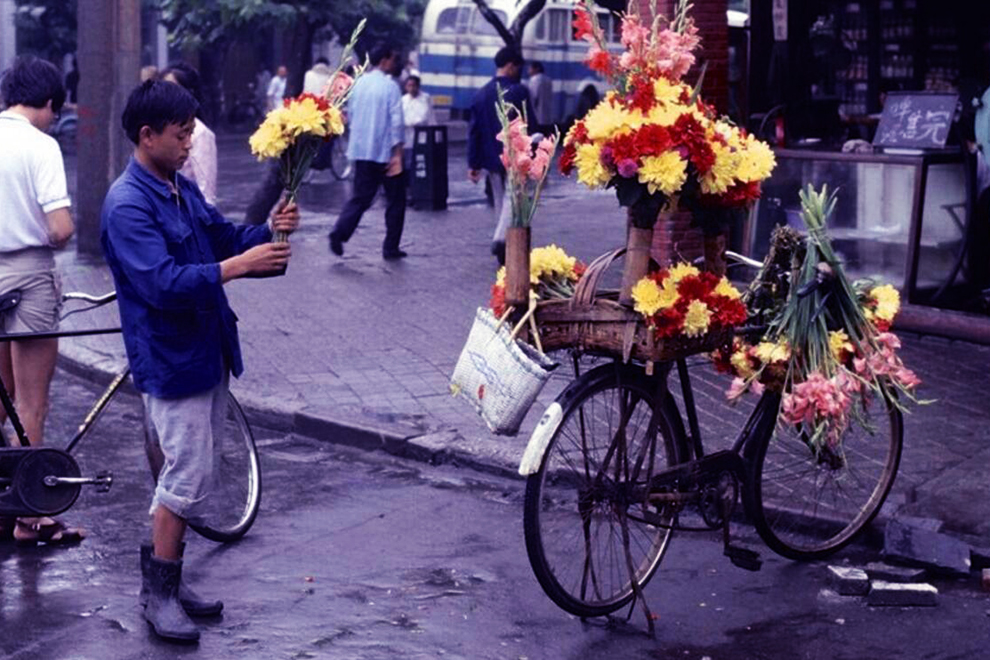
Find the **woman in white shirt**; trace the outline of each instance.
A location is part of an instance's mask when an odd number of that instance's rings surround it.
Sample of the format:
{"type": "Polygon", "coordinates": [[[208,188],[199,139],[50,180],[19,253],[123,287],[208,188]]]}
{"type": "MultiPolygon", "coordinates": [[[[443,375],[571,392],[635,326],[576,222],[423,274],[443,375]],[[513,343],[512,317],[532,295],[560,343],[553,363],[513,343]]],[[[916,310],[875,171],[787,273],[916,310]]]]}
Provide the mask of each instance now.
{"type": "MultiPolygon", "coordinates": [[[[203,194],[207,202],[212,205],[216,205],[217,187],[217,151],[215,134],[201,119],[198,112],[192,136],[192,144],[189,157],[179,173],[194,182],[203,194]]],[[[161,76],[163,80],[177,84],[187,89],[202,106],[200,79],[197,70],[181,61],[170,65],[161,76]]]]}

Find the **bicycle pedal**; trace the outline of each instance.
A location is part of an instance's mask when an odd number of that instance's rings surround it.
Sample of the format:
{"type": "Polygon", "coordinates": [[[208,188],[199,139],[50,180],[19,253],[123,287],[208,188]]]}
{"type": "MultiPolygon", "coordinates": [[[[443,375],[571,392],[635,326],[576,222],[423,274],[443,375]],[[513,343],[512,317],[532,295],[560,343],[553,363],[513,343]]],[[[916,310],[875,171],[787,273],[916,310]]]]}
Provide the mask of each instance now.
{"type": "Polygon", "coordinates": [[[102,471],[97,473],[95,482],[96,488],[96,492],[103,493],[109,492],[113,484],[113,473],[109,471],[102,471]]]}
{"type": "Polygon", "coordinates": [[[759,571],[762,566],[762,560],[757,552],[749,549],[737,546],[726,546],[724,553],[735,566],[751,571],[759,571]]]}

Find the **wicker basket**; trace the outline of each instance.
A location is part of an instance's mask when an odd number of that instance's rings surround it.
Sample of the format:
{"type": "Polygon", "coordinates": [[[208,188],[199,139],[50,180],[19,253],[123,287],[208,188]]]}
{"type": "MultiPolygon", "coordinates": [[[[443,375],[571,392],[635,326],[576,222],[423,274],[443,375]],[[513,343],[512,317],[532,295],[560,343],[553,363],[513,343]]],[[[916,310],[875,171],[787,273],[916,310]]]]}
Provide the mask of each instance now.
{"type": "Polygon", "coordinates": [[[673,360],[693,354],[711,351],[733,339],[732,329],[711,332],[700,338],[678,337],[656,341],[653,331],[646,327],[640,314],[618,302],[618,291],[599,291],[600,280],[610,265],[627,250],[621,248],[598,257],[589,267],[576,286],[575,294],[571,299],[543,301],[538,304],[535,315],[544,351],[568,348],[575,348],[586,352],[619,357],[625,362],[632,360],[661,362],[673,360]]]}

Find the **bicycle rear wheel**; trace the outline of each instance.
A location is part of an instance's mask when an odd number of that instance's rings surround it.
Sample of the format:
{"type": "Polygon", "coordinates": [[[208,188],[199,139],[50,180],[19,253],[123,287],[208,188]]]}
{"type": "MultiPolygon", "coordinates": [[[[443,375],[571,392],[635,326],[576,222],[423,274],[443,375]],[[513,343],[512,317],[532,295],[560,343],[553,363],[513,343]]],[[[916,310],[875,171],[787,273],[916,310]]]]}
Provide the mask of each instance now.
{"type": "Polygon", "coordinates": [[[652,577],[665,553],[672,531],[652,523],[672,524],[675,514],[663,507],[648,506],[643,502],[648,478],[677,462],[684,430],[672,399],[666,395],[663,406],[656,406],[657,383],[632,366],[604,365],[586,373],[569,386],[552,406],[560,406],[560,420],[547,445],[538,471],[527,479],[524,506],[524,529],[528,556],[537,579],[548,596],[563,609],[581,617],[602,616],[625,606],[634,596],[633,576],[640,587],[652,577]],[[647,523],[644,513],[654,517],[647,523]]]}
{"type": "Polygon", "coordinates": [[[874,428],[868,430],[853,420],[836,449],[824,448],[816,457],[807,441],[807,436],[790,425],[778,424],[776,432],[757,448],[754,464],[753,487],[755,528],[770,548],[785,557],[802,560],[823,558],[846,546],[877,514],[889,492],[898,469],[903,439],[902,416],[896,407],[881,399],[871,401],[865,415],[874,428]]]}
{"type": "MultiPolygon", "coordinates": [[[[252,432],[242,409],[232,394],[228,394],[228,402],[226,420],[221,438],[214,438],[214,462],[213,487],[207,499],[199,510],[195,522],[190,520],[190,527],[204,537],[217,542],[230,542],[241,538],[252,526],[260,507],[262,484],[259,457],[252,432]]],[[[153,476],[156,482],[164,460],[153,431],[146,426],[146,451],[153,476]]]]}

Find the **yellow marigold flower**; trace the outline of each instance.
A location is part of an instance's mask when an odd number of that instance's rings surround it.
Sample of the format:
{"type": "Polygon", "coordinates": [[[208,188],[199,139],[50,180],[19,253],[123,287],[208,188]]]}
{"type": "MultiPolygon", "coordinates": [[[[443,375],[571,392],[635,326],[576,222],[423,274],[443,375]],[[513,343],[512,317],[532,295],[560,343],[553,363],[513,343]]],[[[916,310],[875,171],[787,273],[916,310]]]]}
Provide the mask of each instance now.
{"type": "Polygon", "coordinates": [[[590,110],[584,118],[584,123],[590,140],[604,140],[618,134],[621,130],[635,128],[643,124],[642,112],[636,111],[628,111],[620,105],[614,105],[606,99],[590,110]]]}
{"type": "Polygon", "coordinates": [[[769,177],[776,164],[775,157],[770,147],[765,143],[750,135],[745,140],[739,158],[736,176],[740,181],[746,182],[761,181],[769,177]]]}
{"type": "Polygon", "coordinates": [[[892,321],[898,312],[900,307],[900,298],[899,293],[892,285],[887,284],[875,287],[870,292],[870,296],[876,303],[876,307],[875,314],[877,318],[886,321],[892,321]]]}
{"type": "Polygon", "coordinates": [[[260,160],[279,157],[284,150],[289,146],[289,141],[283,133],[279,122],[266,119],[252,135],[249,139],[249,143],[252,153],[260,160]]]}
{"type": "Polygon", "coordinates": [[[647,117],[648,123],[663,126],[672,126],[681,115],[685,113],[685,107],[675,102],[659,103],[651,109],[647,117]]]}
{"type": "Polygon", "coordinates": [[[754,354],[762,363],[767,364],[774,362],[782,362],[787,361],[790,357],[790,348],[785,338],[776,343],[770,342],[761,342],[754,348],[754,354]]]}
{"type": "Polygon", "coordinates": [[[679,99],[681,95],[684,85],[680,83],[675,83],[664,77],[660,77],[654,81],[654,95],[656,100],[662,103],[679,103],[679,99]]]}
{"type": "Polygon", "coordinates": [[[326,112],[326,121],[328,130],[328,134],[335,135],[341,135],[344,131],[344,123],[342,114],[338,108],[331,106],[326,112]]]}
{"type": "Polygon", "coordinates": [[[837,360],[842,361],[846,354],[854,353],[854,348],[847,333],[843,330],[829,332],[829,344],[832,354],[837,360]]]}
{"type": "Polygon", "coordinates": [[[672,307],[678,302],[680,295],[677,290],[676,284],[672,283],[668,278],[660,288],[660,296],[659,301],[660,309],[667,309],[672,307]]]}
{"type": "Polygon", "coordinates": [[[565,251],[554,244],[553,245],[532,249],[530,259],[530,275],[531,283],[538,284],[541,277],[551,278],[558,275],[571,280],[578,279],[574,270],[576,259],[568,255],[565,251]]]}
{"type": "Polygon", "coordinates": [[[746,379],[754,375],[755,371],[752,366],[747,350],[737,350],[730,356],[730,362],[739,376],[746,379]]]}
{"type": "Polygon", "coordinates": [[[306,133],[324,137],[327,130],[324,114],[319,108],[314,100],[310,98],[305,98],[300,101],[294,100],[285,108],[281,118],[286,131],[296,137],[306,133]]]}
{"type": "Polygon", "coordinates": [[[501,286],[505,285],[506,274],[506,270],[505,266],[501,266],[497,271],[496,280],[496,285],[501,286]]]}
{"type": "Polygon", "coordinates": [[[643,163],[638,172],[638,182],[645,184],[652,195],[658,190],[667,195],[672,195],[680,190],[687,178],[687,162],[674,152],[667,152],[655,157],[648,157],[643,159],[643,163]]]}
{"type": "Polygon", "coordinates": [[[715,158],[712,168],[700,178],[701,191],[705,194],[719,195],[726,192],[730,186],[734,184],[739,161],[739,153],[728,146],[713,142],[712,147],[715,158]]]}
{"type": "Polygon", "coordinates": [[[585,144],[577,146],[575,160],[578,172],[578,180],[591,188],[599,188],[608,183],[612,176],[600,161],[600,146],[596,144],[585,144]]]}
{"type": "Polygon", "coordinates": [[[645,277],[637,282],[632,289],[631,293],[634,303],[634,310],[649,318],[661,308],[660,303],[661,288],[651,278],[645,277]]]}
{"type": "Polygon", "coordinates": [[[688,276],[696,276],[700,274],[699,268],[684,262],[680,262],[668,268],[668,278],[666,281],[672,284],[677,284],[683,279],[688,276]]]}
{"type": "Polygon", "coordinates": [[[709,327],[711,316],[711,312],[706,304],[699,300],[693,300],[690,303],[686,312],[684,322],[684,334],[689,337],[697,337],[707,333],[709,327]]]}
{"type": "Polygon", "coordinates": [[[741,294],[729,281],[725,276],[723,276],[714,290],[714,294],[724,296],[731,299],[736,300],[740,298],[741,294]]]}

